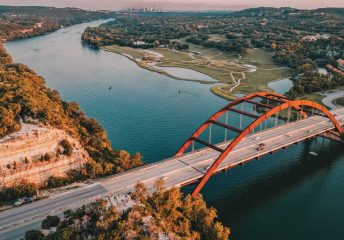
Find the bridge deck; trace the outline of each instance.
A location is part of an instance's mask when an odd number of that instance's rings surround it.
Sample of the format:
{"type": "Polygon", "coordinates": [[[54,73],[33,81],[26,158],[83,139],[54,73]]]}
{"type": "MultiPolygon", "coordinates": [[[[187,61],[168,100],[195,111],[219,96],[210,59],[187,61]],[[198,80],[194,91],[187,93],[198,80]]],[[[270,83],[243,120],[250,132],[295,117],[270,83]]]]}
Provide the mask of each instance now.
{"type": "MultiPolygon", "coordinates": [[[[12,231],[20,226],[41,220],[46,214],[53,213],[55,214],[69,208],[74,208],[86,203],[92,201],[98,196],[122,194],[133,191],[135,185],[139,180],[147,186],[148,190],[152,190],[155,181],[160,178],[164,179],[168,188],[175,186],[182,186],[200,179],[220,153],[210,148],[206,148],[186,154],[176,158],[172,158],[136,169],[108,178],[99,181],[89,186],[78,189],[56,197],[43,200],[16,208],[0,213],[0,236],[7,231],[12,231]]],[[[222,163],[217,171],[234,167],[240,164],[304,140],[321,134],[335,128],[328,119],[320,116],[315,116],[299,121],[283,125],[253,134],[243,139],[222,163]],[[261,143],[267,144],[262,151],[257,151],[257,146],[261,143]]],[[[344,122],[344,108],[332,112],[342,125],[344,122]]],[[[230,142],[227,142],[216,145],[223,148],[230,142]]]]}

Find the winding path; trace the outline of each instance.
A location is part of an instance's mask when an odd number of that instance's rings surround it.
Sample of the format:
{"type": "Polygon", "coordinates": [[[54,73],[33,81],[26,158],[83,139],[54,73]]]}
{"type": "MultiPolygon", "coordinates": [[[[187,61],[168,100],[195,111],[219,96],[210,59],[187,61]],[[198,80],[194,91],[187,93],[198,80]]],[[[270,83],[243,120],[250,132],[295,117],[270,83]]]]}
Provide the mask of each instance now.
{"type": "Polygon", "coordinates": [[[344,97],[344,91],[339,91],[331,94],[329,94],[324,98],[322,100],[323,104],[332,109],[337,109],[341,107],[336,105],[333,102],[334,100],[339,98],[344,97]]]}

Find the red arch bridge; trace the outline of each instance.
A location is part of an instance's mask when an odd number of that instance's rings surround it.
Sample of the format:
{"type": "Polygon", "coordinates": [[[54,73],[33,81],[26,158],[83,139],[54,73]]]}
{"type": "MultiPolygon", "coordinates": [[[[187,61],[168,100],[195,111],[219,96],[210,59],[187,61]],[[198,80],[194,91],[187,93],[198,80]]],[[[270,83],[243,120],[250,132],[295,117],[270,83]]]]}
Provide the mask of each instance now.
{"type": "Polygon", "coordinates": [[[76,207],[93,200],[98,196],[106,197],[131,192],[139,181],[145,184],[149,190],[153,190],[154,182],[159,179],[164,179],[167,188],[175,186],[180,187],[196,182],[196,187],[191,195],[196,196],[213,174],[235,167],[300,142],[319,136],[337,141],[343,141],[344,108],[330,111],[317,103],[305,100],[292,100],[282,95],[266,92],[258,92],[243,97],[233,101],[218,111],[202,124],[183,144],[174,157],[122,173],[109,178],[103,179],[93,184],[57,197],[47,199],[0,213],[0,234],[7,229],[15,229],[21,221],[29,222],[30,216],[42,217],[47,214],[55,214],[68,208],[76,207]]]}
{"type": "Polygon", "coordinates": [[[151,188],[153,182],[160,178],[164,179],[168,187],[176,186],[180,187],[194,183],[198,184],[191,195],[196,196],[212,175],[248,162],[300,142],[320,136],[341,142],[344,135],[343,127],[344,123],[344,108],[331,112],[318,103],[306,100],[292,100],[283,95],[271,92],[257,92],[234,100],[215,113],[208,119],[189,137],[172,158],[136,169],[118,176],[118,184],[122,185],[128,181],[127,185],[132,186],[139,180],[151,188]],[[219,128],[224,131],[217,131],[213,128],[219,128]],[[215,138],[218,142],[213,142],[215,138]]]}

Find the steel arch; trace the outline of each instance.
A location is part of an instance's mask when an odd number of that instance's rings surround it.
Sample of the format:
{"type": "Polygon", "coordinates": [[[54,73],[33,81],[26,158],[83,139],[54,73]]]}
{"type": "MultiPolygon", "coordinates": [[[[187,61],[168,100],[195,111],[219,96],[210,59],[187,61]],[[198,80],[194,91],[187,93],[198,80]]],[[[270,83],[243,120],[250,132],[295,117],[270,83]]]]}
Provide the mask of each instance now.
{"type": "MultiPolygon", "coordinates": [[[[195,138],[199,137],[201,134],[203,132],[208,128],[211,123],[215,121],[225,113],[230,111],[230,108],[234,107],[246,101],[256,98],[267,98],[273,101],[279,101],[283,103],[287,102],[291,102],[291,100],[286,97],[286,96],[272,92],[256,92],[237,99],[231,102],[227,105],[218,111],[214,114],[197,129],[180,148],[175,155],[177,157],[183,154],[190,146],[195,138]]],[[[304,118],[308,116],[307,115],[299,106],[295,106],[295,109],[300,112],[300,113],[304,118]]]]}
{"type": "Polygon", "coordinates": [[[291,100],[284,96],[279,94],[264,92],[258,92],[246,96],[233,101],[210,117],[207,121],[200,126],[193,134],[182,146],[176,154],[176,157],[182,155],[191,144],[193,140],[199,136],[210,124],[221,116],[230,109],[230,108],[248,100],[258,97],[273,97],[282,104],[272,108],[260,116],[255,120],[234,139],[222,152],[210,167],[200,181],[197,186],[193,191],[192,196],[196,196],[200,191],[218,167],[222,162],[241,140],[254,130],[258,126],[270,117],[284,110],[289,108],[293,108],[300,112],[303,117],[307,117],[307,115],[302,109],[303,106],[310,107],[318,110],[331,120],[339,134],[342,136],[344,135],[343,127],[341,125],[331,113],[324,107],[317,103],[311,101],[305,100],[291,100]]]}

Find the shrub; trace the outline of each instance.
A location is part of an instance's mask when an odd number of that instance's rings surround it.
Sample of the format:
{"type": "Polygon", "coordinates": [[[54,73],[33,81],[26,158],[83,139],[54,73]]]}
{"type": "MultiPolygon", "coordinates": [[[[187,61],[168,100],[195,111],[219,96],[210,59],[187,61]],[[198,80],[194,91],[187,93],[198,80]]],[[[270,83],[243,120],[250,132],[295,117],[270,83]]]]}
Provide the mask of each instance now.
{"type": "Polygon", "coordinates": [[[49,161],[51,158],[50,154],[46,153],[44,155],[44,159],[45,161],[49,161]]]}
{"type": "Polygon", "coordinates": [[[67,178],[51,176],[48,178],[47,185],[50,188],[54,188],[64,186],[69,183],[68,179],[67,178]]]}
{"type": "Polygon", "coordinates": [[[70,144],[68,140],[65,139],[61,141],[60,144],[62,146],[64,150],[63,149],[63,154],[67,156],[71,156],[73,152],[73,148],[71,144],[70,144]]]}
{"type": "Polygon", "coordinates": [[[25,181],[23,181],[18,184],[11,187],[4,187],[0,193],[1,200],[2,199],[9,201],[17,199],[22,197],[27,196],[31,197],[35,195],[38,189],[36,185],[25,181]]]}
{"type": "Polygon", "coordinates": [[[25,233],[25,240],[40,240],[44,239],[44,236],[42,232],[38,230],[31,230],[25,233]]]}
{"type": "Polygon", "coordinates": [[[60,218],[57,216],[49,216],[45,219],[44,219],[41,225],[41,228],[44,229],[49,229],[53,227],[57,227],[58,226],[60,222],[60,218]]]}

